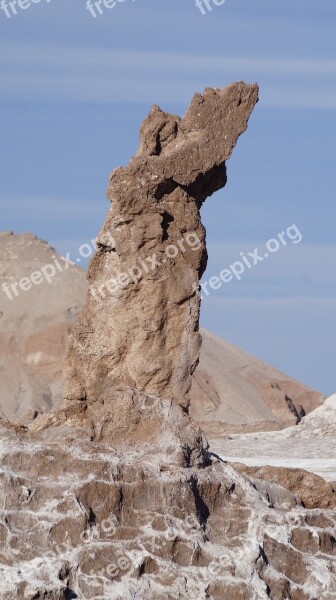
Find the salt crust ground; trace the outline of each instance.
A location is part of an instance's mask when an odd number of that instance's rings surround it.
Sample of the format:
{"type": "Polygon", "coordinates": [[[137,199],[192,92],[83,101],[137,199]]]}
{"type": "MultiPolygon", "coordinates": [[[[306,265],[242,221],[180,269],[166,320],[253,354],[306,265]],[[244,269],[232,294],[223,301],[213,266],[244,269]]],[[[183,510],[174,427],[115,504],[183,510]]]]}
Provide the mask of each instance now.
{"type": "Polygon", "coordinates": [[[321,476],[328,481],[336,481],[336,393],[326,400],[324,404],[304,418],[299,425],[285,429],[281,431],[230,435],[226,439],[216,440],[211,443],[211,450],[220,456],[223,460],[231,462],[240,462],[249,466],[259,466],[268,465],[278,467],[301,468],[321,476]]]}

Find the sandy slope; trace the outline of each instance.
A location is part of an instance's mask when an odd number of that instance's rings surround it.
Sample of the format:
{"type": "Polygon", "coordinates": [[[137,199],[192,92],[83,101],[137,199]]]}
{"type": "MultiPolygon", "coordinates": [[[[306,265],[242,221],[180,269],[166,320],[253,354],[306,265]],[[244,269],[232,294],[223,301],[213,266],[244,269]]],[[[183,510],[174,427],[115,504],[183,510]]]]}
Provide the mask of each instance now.
{"type": "Polygon", "coordinates": [[[315,409],[323,400],[322,395],[312,390],[233,345],[203,330],[203,343],[200,364],[195,374],[192,392],[192,416],[200,424],[210,438],[216,438],[226,432],[239,432],[281,429],[298,423],[304,415],[315,409]]]}
{"type": "Polygon", "coordinates": [[[85,294],[86,284],[83,271],[76,266],[66,268],[64,260],[59,262],[62,272],[56,268],[54,261],[58,257],[57,253],[45,243],[31,234],[15,235],[3,233],[0,238],[0,417],[27,422],[36,410],[41,411],[48,410],[61,399],[61,371],[65,340],[85,294]],[[49,284],[45,278],[40,284],[35,284],[25,291],[16,286],[17,294],[9,287],[10,299],[2,287],[3,283],[13,284],[25,277],[30,277],[32,273],[40,272],[48,264],[55,266],[55,275],[49,284]]]}

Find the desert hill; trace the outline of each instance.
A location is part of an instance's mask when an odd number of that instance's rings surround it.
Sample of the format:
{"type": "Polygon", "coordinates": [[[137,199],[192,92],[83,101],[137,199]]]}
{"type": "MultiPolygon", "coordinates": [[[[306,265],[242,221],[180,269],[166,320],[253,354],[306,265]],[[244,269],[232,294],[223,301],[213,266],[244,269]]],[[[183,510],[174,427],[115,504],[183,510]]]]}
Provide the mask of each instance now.
{"type": "MultiPolygon", "coordinates": [[[[61,377],[66,337],[84,300],[87,287],[85,271],[77,266],[68,265],[53,248],[32,234],[15,235],[9,232],[0,235],[0,388],[0,417],[17,422],[28,423],[36,413],[50,410],[60,403],[62,395],[61,377]],[[16,283],[49,265],[42,280],[24,291],[16,283]]],[[[191,393],[191,414],[210,437],[217,437],[228,431],[255,431],[280,429],[297,423],[306,414],[321,404],[322,395],[297,382],[234,346],[202,329],[203,340],[199,365],[194,375],[191,393]]]]}
{"type": "MultiPolygon", "coordinates": [[[[84,298],[86,287],[85,274],[76,266],[66,268],[66,264],[49,245],[31,234],[14,235],[10,232],[0,234],[0,416],[12,421],[29,422],[36,411],[43,412],[60,402],[62,396],[61,375],[62,359],[66,337],[84,298]],[[41,273],[41,282],[28,288],[30,282],[21,280],[31,277],[35,273],[41,273]],[[53,271],[49,267],[45,272],[51,283],[49,283],[41,270],[47,265],[53,266],[56,274],[51,278],[53,271]],[[28,289],[24,290],[17,283],[21,282],[28,289]],[[59,269],[54,261],[59,261],[59,269]],[[5,283],[9,288],[4,289],[5,283]]],[[[40,280],[35,274],[35,282],[40,280]]]]}
{"type": "Polygon", "coordinates": [[[300,383],[237,347],[202,329],[203,341],[199,366],[194,375],[191,414],[210,438],[216,438],[222,434],[231,431],[242,432],[281,429],[298,423],[304,415],[309,413],[322,403],[323,399],[321,394],[300,383]]]}

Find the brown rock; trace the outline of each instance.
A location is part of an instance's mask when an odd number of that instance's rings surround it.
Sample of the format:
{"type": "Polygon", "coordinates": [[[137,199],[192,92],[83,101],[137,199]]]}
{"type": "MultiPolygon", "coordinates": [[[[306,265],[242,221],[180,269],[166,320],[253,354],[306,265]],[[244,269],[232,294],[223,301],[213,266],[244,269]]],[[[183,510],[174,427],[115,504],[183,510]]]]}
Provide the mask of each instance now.
{"type": "Polygon", "coordinates": [[[166,114],[155,105],[141,127],[139,151],[127,167],[116,169],[111,175],[108,192],[112,205],[98,240],[98,250],[89,268],[89,291],[81,317],[77,322],[68,346],[65,374],[65,406],[75,401],[97,402],[114,402],[109,396],[113,390],[136,389],[147,394],[170,400],[188,409],[192,374],[199,360],[200,336],[198,330],[200,301],[198,292],[199,280],[204,271],[207,259],[204,229],[201,222],[199,210],[205,198],[226,184],[226,161],[230,156],[239,136],[246,129],[248,119],[258,99],[258,86],[236,83],[223,90],[206,89],[203,95],[196,94],[184,118],[166,114]]]}
{"type": "Polygon", "coordinates": [[[299,497],[306,508],[312,509],[317,508],[332,509],[336,508],[336,493],[332,485],[319,476],[301,469],[290,469],[281,467],[277,468],[269,466],[255,467],[248,467],[242,464],[236,464],[235,466],[240,472],[256,478],[276,483],[288,490],[295,495],[299,497]]]}
{"type": "Polygon", "coordinates": [[[302,554],[293,550],[284,544],[278,542],[274,539],[266,535],[264,539],[263,549],[268,563],[270,565],[280,573],[284,574],[287,578],[296,584],[303,584],[307,581],[309,574],[305,560],[302,554]]]}
{"type": "Polygon", "coordinates": [[[320,551],[326,554],[336,554],[336,541],[335,537],[326,531],[319,533],[319,545],[320,551]]]}
{"type": "Polygon", "coordinates": [[[263,575],[263,579],[266,584],[268,588],[268,593],[271,600],[287,600],[292,598],[290,595],[290,584],[288,580],[280,577],[276,579],[273,578],[267,574],[267,569],[265,569],[265,573],[263,575]]]}
{"type": "Polygon", "coordinates": [[[245,584],[223,584],[218,583],[214,584],[211,584],[208,589],[208,594],[210,598],[213,598],[213,600],[222,600],[227,598],[231,600],[251,600],[250,591],[245,584]]]}
{"type": "Polygon", "coordinates": [[[319,535],[314,535],[311,531],[307,529],[295,528],[292,532],[291,540],[291,544],[297,549],[302,552],[313,554],[317,553],[319,549],[319,535]]]}

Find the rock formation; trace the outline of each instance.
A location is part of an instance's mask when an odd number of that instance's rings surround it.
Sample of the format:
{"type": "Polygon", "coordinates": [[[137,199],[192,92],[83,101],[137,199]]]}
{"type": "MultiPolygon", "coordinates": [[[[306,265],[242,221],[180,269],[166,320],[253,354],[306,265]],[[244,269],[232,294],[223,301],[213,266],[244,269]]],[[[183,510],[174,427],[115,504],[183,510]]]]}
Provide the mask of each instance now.
{"type": "Polygon", "coordinates": [[[205,232],[200,219],[200,208],[205,199],[226,184],[226,161],[230,156],[240,134],[245,131],[249,117],[258,99],[258,86],[237,83],[223,90],[206,89],[203,95],[196,94],[183,118],[167,114],[155,105],[142,125],[140,133],[140,149],[127,167],[117,169],[111,174],[107,196],[113,203],[98,239],[98,250],[89,268],[89,292],[82,314],[73,331],[67,353],[64,394],[68,405],[76,401],[113,403],[113,391],[130,389],[172,401],[188,410],[192,374],[198,362],[200,345],[199,322],[199,281],[207,262],[205,232]]]}
{"type": "Polygon", "coordinates": [[[258,86],[236,83],[223,90],[206,89],[203,95],[195,95],[184,117],[171,116],[155,105],[141,126],[139,150],[128,166],[116,169],[111,175],[107,195],[112,204],[105,223],[98,237],[98,250],[91,262],[88,273],[89,291],[84,307],[71,335],[65,362],[64,395],[63,411],[81,404],[92,424],[95,434],[120,438],[120,445],[127,439],[127,444],[144,442],[151,447],[158,445],[179,465],[205,465],[207,460],[207,443],[188,415],[191,378],[199,359],[201,338],[199,332],[199,281],[207,262],[205,235],[200,216],[200,208],[204,200],[226,184],[226,161],[230,156],[239,136],[246,130],[249,117],[258,99],[258,86]]]}
{"type": "Polygon", "coordinates": [[[308,490],[302,474],[281,473],[280,484],[274,471],[271,484],[256,473],[240,474],[241,468],[222,463],[212,456],[212,464],[200,469],[193,467],[185,468],[170,464],[165,452],[148,453],[146,457],[139,457],[136,447],[127,453],[120,452],[119,440],[93,440],[88,430],[78,425],[69,417],[68,421],[36,433],[0,424],[0,600],[67,600],[76,598],[83,600],[252,600],[332,600],[336,592],[336,518],[334,490],[308,476],[310,504],[313,508],[304,507],[308,490]],[[298,478],[300,486],[292,484],[298,478]]]}
{"type": "MultiPolygon", "coordinates": [[[[90,268],[90,293],[69,345],[65,403],[57,412],[37,418],[28,429],[0,422],[0,588],[2,600],[68,600],[75,597],[81,600],[268,600],[330,600],[336,592],[335,509],[305,508],[299,494],[285,488],[286,477],[282,476],[282,485],[245,474],[207,453],[206,442],[187,414],[190,377],[198,358],[198,297],[195,292],[205,261],[204,233],[198,215],[199,203],[225,181],[224,164],[257,99],[257,88],[239,83],[223,91],[209,91],[195,98],[185,118],[180,121],[155,109],[143,127],[140,152],[127,169],[114,172],[111,188],[118,194],[100,238],[100,249],[90,268]],[[101,300],[98,296],[110,280],[113,266],[118,277],[132,267],[126,252],[146,258],[144,250],[166,256],[165,241],[173,244],[196,232],[202,242],[193,255],[190,247],[181,258],[178,254],[167,266],[143,273],[139,281],[114,291],[101,300]],[[115,246],[109,239],[113,226],[115,246]],[[153,370],[150,361],[158,357],[153,370]],[[157,186],[156,176],[164,187],[157,186]]],[[[332,486],[323,492],[324,507],[334,507],[334,491],[332,486]]]]}

